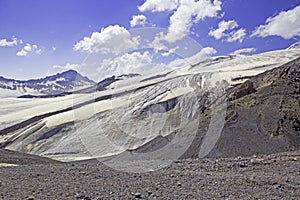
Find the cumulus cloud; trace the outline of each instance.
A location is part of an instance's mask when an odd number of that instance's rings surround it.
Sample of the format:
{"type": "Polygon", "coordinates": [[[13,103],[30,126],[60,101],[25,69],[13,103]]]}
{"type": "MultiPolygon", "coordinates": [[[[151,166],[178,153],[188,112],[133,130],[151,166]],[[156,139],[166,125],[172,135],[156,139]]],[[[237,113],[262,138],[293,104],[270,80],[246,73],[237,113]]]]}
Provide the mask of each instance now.
{"type": "Polygon", "coordinates": [[[42,49],[38,48],[38,46],[34,44],[32,45],[28,43],[19,51],[18,51],[16,55],[19,56],[24,56],[22,57],[32,55],[34,54],[41,55],[43,51],[42,49]]]}
{"type": "Polygon", "coordinates": [[[44,52],[43,51],[42,49],[38,49],[34,52],[38,55],[40,55],[44,52]]]}
{"type": "Polygon", "coordinates": [[[207,17],[216,17],[218,13],[221,9],[221,1],[217,0],[214,0],[213,3],[209,0],[196,1],[194,0],[182,0],[180,1],[180,5],[178,8],[170,18],[170,26],[169,26],[167,35],[165,36],[165,40],[169,41],[170,42],[174,42],[183,38],[188,35],[193,24],[197,23],[201,20],[205,19],[207,17]]]}
{"type": "Polygon", "coordinates": [[[285,39],[289,39],[298,36],[300,36],[300,6],[298,6],[293,9],[287,11],[283,11],[281,12],[277,15],[273,17],[270,17],[266,20],[265,25],[261,25],[252,33],[251,37],[256,36],[262,37],[273,36],[279,36],[285,39]]]}
{"type": "Polygon", "coordinates": [[[23,49],[19,51],[18,51],[16,55],[19,56],[27,56],[30,54],[23,49]]]}
{"type": "Polygon", "coordinates": [[[212,47],[206,47],[202,49],[199,53],[201,55],[209,56],[213,55],[217,53],[217,50],[212,47]]]}
{"type": "Polygon", "coordinates": [[[168,47],[164,44],[162,43],[164,35],[164,34],[165,33],[161,32],[157,34],[152,42],[148,44],[149,48],[153,48],[156,53],[163,50],[166,51],[168,51],[168,47]]]}
{"type": "Polygon", "coordinates": [[[231,55],[235,55],[246,54],[253,53],[258,49],[254,48],[242,48],[244,49],[239,49],[231,53],[231,55]]]}
{"type": "MultiPolygon", "coordinates": [[[[102,76],[120,75],[124,74],[133,73],[137,73],[141,74],[157,72],[159,70],[164,70],[168,68],[185,67],[197,63],[205,58],[218,52],[212,47],[206,47],[194,55],[190,57],[183,59],[178,59],[174,60],[167,64],[165,63],[154,63],[151,53],[148,51],[142,52],[144,53],[139,52],[127,53],[121,56],[116,57],[103,60],[100,66],[97,70],[100,74],[102,76]]],[[[169,49],[169,52],[175,52],[177,48],[169,49]]]]}
{"type": "Polygon", "coordinates": [[[9,46],[7,47],[15,46],[19,44],[22,44],[23,43],[22,40],[19,40],[15,37],[13,37],[11,41],[9,41],[6,39],[1,39],[0,42],[0,47],[4,47],[9,46]]]}
{"type": "Polygon", "coordinates": [[[171,11],[177,8],[179,4],[179,0],[146,0],[142,5],[137,8],[142,12],[148,11],[157,12],[167,11],[171,11]]]}
{"type": "Polygon", "coordinates": [[[155,12],[170,11],[174,11],[169,20],[170,26],[169,24],[168,32],[165,36],[164,39],[169,42],[175,42],[183,38],[188,35],[193,24],[197,23],[201,20],[203,20],[208,17],[216,17],[221,9],[221,4],[222,4],[220,0],[203,0],[199,1],[195,0],[147,0],[144,4],[139,7],[140,12],[149,11],[155,12]]]}
{"type": "Polygon", "coordinates": [[[130,22],[130,26],[132,27],[139,26],[145,26],[147,22],[147,17],[143,15],[134,15],[136,16],[132,16],[132,18],[130,22]]]}
{"type": "Polygon", "coordinates": [[[194,64],[200,61],[200,60],[209,56],[211,56],[217,53],[217,50],[212,47],[206,47],[202,49],[200,50],[202,51],[200,51],[194,55],[186,59],[190,64],[194,64]]]}
{"type": "Polygon", "coordinates": [[[98,72],[103,74],[112,75],[119,75],[131,73],[140,73],[143,71],[143,67],[148,66],[152,63],[152,58],[149,52],[145,51],[144,53],[137,52],[129,53],[124,54],[124,55],[113,58],[105,59],[102,62],[101,67],[97,69],[98,72]]]}
{"type": "Polygon", "coordinates": [[[167,51],[162,53],[161,55],[164,57],[166,57],[170,56],[170,55],[175,53],[178,48],[179,50],[179,46],[175,46],[177,47],[172,48],[167,51]]]}
{"type": "Polygon", "coordinates": [[[238,41],[241,43],[245,38],[246,34],[246,29],[242,28],[237,30],[238,26],[239,27],[238,23],[234,20],[229,20],[227,21],[223,20],[218,24],[218,28],[213,30],[210,30],[209,35],[210,36],[214,37],[217,40],[221,40],[219,39],[225,38],[225,41],[229,42],[233,42],[238,41]]]}
{"type": "Polygon", "coordinates": [[[225,20],[222,21],[218,24],[218,28],[214,30],[210,30],[209,35],[213,37],[217,40],[218,40],[228,35],[224,31],[231,30],[238,27],[238,25],[236,21],[235,20],[223,21],[225,20]]]}
{"type": "Polygon", "coordinates": [[[73,48],[75,51],[79,51],[93,53],[99,53],[108,54],[112,53],[114,54],[118,54],[122,52],[127,51],[138,46],[139,42],[139,38],[137,37],[131,37],[131,35],[129,31],[125,28],[121,26],[117,25],[112,26],[112,25],[105,28],[104,28],[99,32],[93,32],[91,36],[89,37],[85,37],[80,41],[75,44],[73,48]]]}
{"type": "Polygon", "coordinates": [[[227,39],[225,40],[228,42],[233,42],[237,41],[241,43],[242,43],[245,38],[246,34],[246,29],[240,28],[242,29],[240,29],[236,31],[231,32],[227,39]]]}
{"type": "Polygon", "coordinates": [[[63,69],[70,70],[70,69],[79,70],[80,66],[79,64],[74,64],[66,63],[68,64],[61,66],[63,65],[53,65],[53,68],[63,69]]]}

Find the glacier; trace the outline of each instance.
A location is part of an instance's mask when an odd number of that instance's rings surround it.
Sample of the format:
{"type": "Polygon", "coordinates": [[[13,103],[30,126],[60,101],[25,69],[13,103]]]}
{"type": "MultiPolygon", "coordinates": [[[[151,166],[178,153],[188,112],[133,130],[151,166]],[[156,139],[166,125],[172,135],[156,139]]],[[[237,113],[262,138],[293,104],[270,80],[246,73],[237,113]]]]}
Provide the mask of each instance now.
{"type": "Polygon", "coordinates": [[[82,93],[74,93],[57,97],[41,98],[0,98],[0,143],[4,148],[48,157],[64,161],[83,160],[95,158],[101,159],[110,158],[115,161],[140,159],[145,160],[163,160],[167,161],[178,159],[183,155],[190,146],[201,124],[201,119],[204,112],[210,112],[211,118],[207,129],[203,136],[203,140],[198,157],[205,157],[213,148],[219,138],[225,122],[227,103],[226,89],[243,82],[251,77],[282,65],[300,56],[300,50],[296,48],[289,48],[284,50],[280,50],[251,55],[236,55],[213,57],[176,69],[168,69],[158,73],[140,76],[134,76],[113,82],[100,91],[96,90],[82,93]]]}

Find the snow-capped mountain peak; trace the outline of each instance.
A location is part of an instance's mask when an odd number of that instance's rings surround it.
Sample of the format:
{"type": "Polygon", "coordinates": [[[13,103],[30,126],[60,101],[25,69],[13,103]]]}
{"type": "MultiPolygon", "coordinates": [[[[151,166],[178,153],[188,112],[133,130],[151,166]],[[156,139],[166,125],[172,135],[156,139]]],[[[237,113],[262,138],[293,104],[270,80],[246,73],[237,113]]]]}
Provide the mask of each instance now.
{"type": "Polygon", "coordinates": [[[0,84],[1,96],[15,96],[27,94],[56,94],[64,92],[71,91],[83,88],[88,87],[95,84],[95,82],[83,76],[74,70],[69,70],[67,71],[43,78],[39,79],[21,80],[8,79],[0,76],[0,84]]]}

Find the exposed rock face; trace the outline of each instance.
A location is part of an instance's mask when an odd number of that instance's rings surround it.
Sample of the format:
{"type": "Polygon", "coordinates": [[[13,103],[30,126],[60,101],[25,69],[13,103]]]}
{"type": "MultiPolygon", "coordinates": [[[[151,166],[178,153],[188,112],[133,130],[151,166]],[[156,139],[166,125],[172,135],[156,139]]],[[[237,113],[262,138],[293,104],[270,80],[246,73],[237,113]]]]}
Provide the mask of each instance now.
{"type": "Polygon", "coordinates": [[[237,86],[230,90],[229,95],[228,94],[229,98],[230,101],[238,99],[242,97],[250,94],[254,92],[255,91],[253,82],[249,80],[247,80],[247,81],[237,86]]]}
{"type": "Polygon", "coordinates": [[[300,71],[298,65],[299,67],[299,59],[298,59],[293,62],[290,62],[284,65],[286,67],[279,67],[269,71],[267,71],[251,79],[254,84],[254,87],[257,88],[265,87],[272,84],[277,84],[274,82],[280,82],[284,80],[288,81],[290,85],[291,84],[299,84],[300,80],[300,71]]]}
{"type": "MultiPolygon", "coordinates": [[[[239,155],[251,155],[264,153],[267,154],[275,152],[279,152],[300,149],[300,131],[299,127],[300,115],[300,92],[299,88],[300,68],[300,58],[295,60],[282,66],[258,75],[243,84],[237,86],[228,90],[228,94],[231,98],[228,104],[226,122],[221,135],[215,147],[207,157],[229,157],[239,155]],[[249,92],[255,89],[255,92],[249,92]]],[[[197,157],[199,152],[200,145],[203,140],[203,135],[207,130],[210,117],[209,114],[201,123],[199,127],[199,131],[192,145],[183,157],[197,157]]]]}

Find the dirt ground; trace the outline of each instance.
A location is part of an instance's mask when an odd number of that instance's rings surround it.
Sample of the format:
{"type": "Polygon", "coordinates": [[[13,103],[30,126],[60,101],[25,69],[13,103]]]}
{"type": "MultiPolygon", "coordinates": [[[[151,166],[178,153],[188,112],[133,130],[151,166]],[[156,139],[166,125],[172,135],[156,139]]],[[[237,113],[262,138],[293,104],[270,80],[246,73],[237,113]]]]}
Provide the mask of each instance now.
{"type": "MultiPolygon", "coordinates": [[[[176,161],[167,167],[156,171],[145,173],[128,173],[115,170],[97,161],[66,163],[46,162],[44,159],[40,164],[35,157],[33,164],[28,163],[28,159],[20,159],[16,156],[8,162],[13,163],[17,162],[18,166],[0,167],[0,199],[107,199],[299,199],[300,195],[300,151],[296,151],[285,153],[247,157],[226,158],[220,159],[191,159],[176,161]]],[[[143,165],[143,163],[130,163],[136,165],[143,165]]],[[[130,168],[130,164],[123,163],[130,168]]],[[[3,164],[5,159],[0,159],[3,164]]]]}

